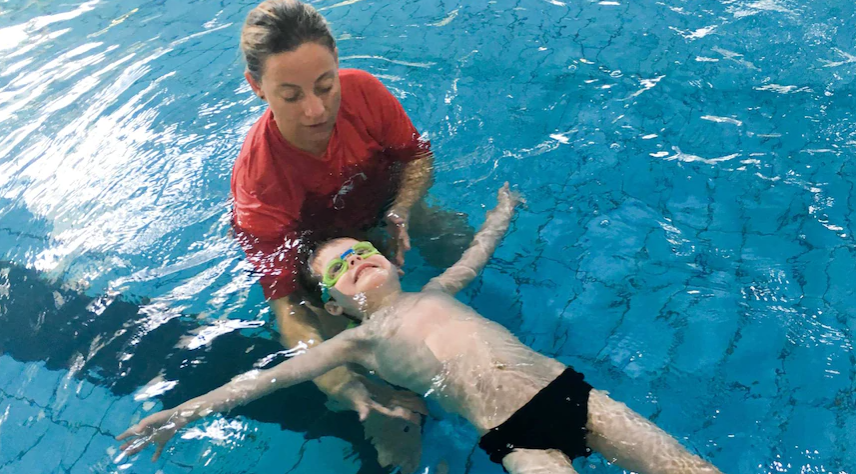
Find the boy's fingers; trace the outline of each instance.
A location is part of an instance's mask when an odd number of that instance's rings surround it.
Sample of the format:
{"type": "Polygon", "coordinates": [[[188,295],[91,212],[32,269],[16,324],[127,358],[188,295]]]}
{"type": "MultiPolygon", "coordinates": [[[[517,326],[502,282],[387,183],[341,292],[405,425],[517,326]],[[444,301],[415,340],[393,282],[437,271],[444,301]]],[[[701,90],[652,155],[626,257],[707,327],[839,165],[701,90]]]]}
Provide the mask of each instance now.
{"type": "Polygon", "coordinates": [[[133,425],[125,431],[114,438],[118,441],[120,441],[132,435],[138,435],[139,431],[138,430],[138,425],[133,425]]]}
{"type": "Polygon", "coordinates": [[[361,404],[357,408],[358,415],[361,422],[366,420],[370,411],[369,407],[365,405],[361,404]]]}
{"type": "Polygon", "coordinates": [[[153,462],[157,461],[161,454],[164,448],[165,444],[166,443],[162,444],[159,444],[156,449],[156,451],[153,456],[151,460],[153,462]]]}
{"type": "Polygon", "coordinates": [[[397,394],[394,403],[402,407],[423,415],[428,416],[427,407],[421,398],[414,394],[405,393],[403,394],[397,394]]]}
{"type": "Polygon", "coordinates": [[[127,456],[132,456],[138,453],[143,450],[145,446],[149,443],[147,440],[140,440],[143,442],[136,443],[132,443],[128,449],[127,447],[124,451],[127,456]]]}
{"type": "Polygon", "coordinates": [[[420,419],[418,414],[410,410],[401,407],[397,407],[391,410],[385,407],[379,405],[378,411],[388,416],[401,419],[419,426],[420,419]]]}
{"type": "Polygon", "coordinates": [[[427,405],[423,402],[420,400],[416,400],[412,406],[411,410],[422,415],[428,416],[426,415],[430,414],[428,412],[427,405]]]}

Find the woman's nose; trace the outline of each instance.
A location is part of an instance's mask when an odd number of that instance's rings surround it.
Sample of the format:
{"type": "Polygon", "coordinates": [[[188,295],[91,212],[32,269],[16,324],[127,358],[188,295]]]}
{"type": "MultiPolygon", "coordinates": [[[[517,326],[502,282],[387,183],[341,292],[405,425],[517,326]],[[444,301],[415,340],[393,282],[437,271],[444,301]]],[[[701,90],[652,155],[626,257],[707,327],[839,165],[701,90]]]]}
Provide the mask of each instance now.
{"type": "Polygon", "coordinates": [[[324,111],[324,106],[323,102],[320,97],[313,94],[310,94],[304,102],[304,113],[307,117],[312,118],[318,117],[322,115],[324,111]]]}

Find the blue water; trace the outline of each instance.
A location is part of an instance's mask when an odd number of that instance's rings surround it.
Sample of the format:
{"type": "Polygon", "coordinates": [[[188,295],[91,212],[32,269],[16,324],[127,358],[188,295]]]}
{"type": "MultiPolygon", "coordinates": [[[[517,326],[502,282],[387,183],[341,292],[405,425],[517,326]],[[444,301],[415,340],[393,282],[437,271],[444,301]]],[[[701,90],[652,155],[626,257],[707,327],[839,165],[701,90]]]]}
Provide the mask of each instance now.
{"type": "MultiPolygon", "coordinates": [[[[594,385],[607,390],[729,473],[851,473],[856,465],[856,413],[854,243],[856,15],[853,1],[630,0],[411,1],[313,1],[328,19],[339,42],[342,67],[362,68],[379,76],[432,141],[438,162],[430,201],[465,213],[476,227],[502,181],[512,181],[528,200],[496,257],[461,299],[513,330],[525,342],[582,370],[594,385]]],[[[227,228],[230,169],[246,132],[264,108],[244,83],[237,41],[242,20],[255,1],[52,2],[0,1],[0,473],[96,473],[379,472],[353,418],[328,413],[311,385],[288,390],[241,414],[201,422],[152,465],[147,456],[120,460],[112,437],[148,411],[212,388],[279,348],[264,300],[227,228]]],[[[444,457],[453,472],[500,473],[475,446],[475,434],[456,419],[438,419],[426,425],[425,470],[444,457]]],[[[408,256],[406,285],[417,286],[434,273],[414,250],[408,256]]],[[[583,473],[622,472],[595,455],[574,465],[583,473]]]]}

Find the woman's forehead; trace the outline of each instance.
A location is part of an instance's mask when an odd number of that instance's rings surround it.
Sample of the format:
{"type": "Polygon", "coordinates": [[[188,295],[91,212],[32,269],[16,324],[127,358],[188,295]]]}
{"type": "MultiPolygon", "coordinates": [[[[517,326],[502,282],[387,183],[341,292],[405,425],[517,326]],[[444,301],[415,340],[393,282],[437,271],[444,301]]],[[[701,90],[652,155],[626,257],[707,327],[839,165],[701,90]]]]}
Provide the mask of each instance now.
{"type": "Polygon", "coordinates": [[[327,47],[308,41],[293,51],[283,52],[271,55],[266,59],[264,72],[265,80],[278,87],[283,83],[299,86],[313,84],[317,81],[328,76],[332,72],[334,76],[337,68],[335,57],[327,47]]]}

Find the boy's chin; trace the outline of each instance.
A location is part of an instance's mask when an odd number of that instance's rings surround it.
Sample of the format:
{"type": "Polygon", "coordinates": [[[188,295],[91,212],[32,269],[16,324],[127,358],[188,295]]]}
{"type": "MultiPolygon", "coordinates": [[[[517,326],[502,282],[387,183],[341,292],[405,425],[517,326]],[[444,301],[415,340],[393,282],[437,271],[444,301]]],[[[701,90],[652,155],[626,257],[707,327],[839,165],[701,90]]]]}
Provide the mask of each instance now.
{"type": "Polygon", "coordinates": [[[384,286],[391,278],[389,270],[382,268],[374,268],[366,271],[361,277],[357,285],[358,290],[361,292],[370,292],[378,289],[384,286]]]}

